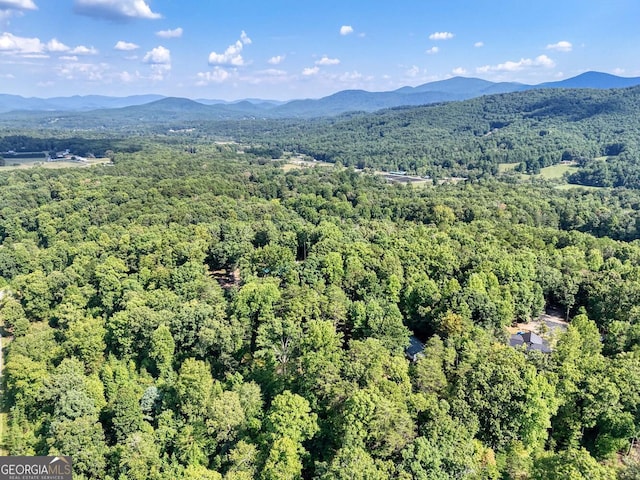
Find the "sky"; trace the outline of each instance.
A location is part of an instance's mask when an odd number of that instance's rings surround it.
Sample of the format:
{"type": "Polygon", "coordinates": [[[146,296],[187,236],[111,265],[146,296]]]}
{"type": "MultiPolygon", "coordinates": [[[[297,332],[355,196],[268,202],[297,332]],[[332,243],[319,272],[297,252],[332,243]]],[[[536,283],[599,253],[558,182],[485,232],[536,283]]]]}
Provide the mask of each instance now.
{"type": "Polygon", "coordinates": [[[482,2],[475,0],[272,0],[0,0],[0,93],[44,97],[99,94],[121,96],[151,93],[177,97],[235,100],[247,98],[275,99],[318,98],[346,89],[384,91],[460,76],[533,84],[571,77],[592,70],[627,76],[640,76],[640,0],[497,0],[482,2]]]}

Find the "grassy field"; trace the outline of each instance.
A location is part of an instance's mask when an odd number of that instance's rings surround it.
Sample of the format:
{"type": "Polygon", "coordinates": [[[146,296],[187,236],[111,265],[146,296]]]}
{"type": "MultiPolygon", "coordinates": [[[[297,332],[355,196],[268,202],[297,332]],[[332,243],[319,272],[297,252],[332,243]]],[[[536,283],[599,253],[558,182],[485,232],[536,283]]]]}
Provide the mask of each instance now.
{"type": "Polygon", "coordinates": [[[562,164],[557,164],[548,167],[542,168],[540,171],[539,177],[549,180],[557,179],[561,179],[564,173],[571,172],[575,171],[577,167],[572,165],[562,164]]]}
{"type": "Polygon", "coordinates": [[[498,172],[500,173],[504,173],[506,172],[511,171],[520,163],[516,162],[514,163],[503,163],[498,165],[498,172]]]}
{"type": "Polygon", "coordinates": [[[48,169],[74,168],[91,166],[93,165],[110,163],[110,159],[106,158],[89,159],[85,162],[66,161],[46,162],[44,158],[40,157],[36,158],[5,159],[5,166],[0,166],[0,172],[13,170],[34,168],[36,167],[48,169]]]}
{"type": "Polygon", "coordinates": [[[320,161],[312,161],[297,159],[291,159],[282,166],[282,170],[287,171],[304,168],[310,168],[318,166],[323,167],[332,167],[336,164],[320,161]]]}
{"type": "Polygon", "coordinates": [[[591,186],[572,184],[567,184],[569,183],[565,184],[564,184],[556,186],[555,188],[561,190],[567,190],[571,189],[580,188],[587,190],[597,190],[605,188],[606,187],[591,186]]]}

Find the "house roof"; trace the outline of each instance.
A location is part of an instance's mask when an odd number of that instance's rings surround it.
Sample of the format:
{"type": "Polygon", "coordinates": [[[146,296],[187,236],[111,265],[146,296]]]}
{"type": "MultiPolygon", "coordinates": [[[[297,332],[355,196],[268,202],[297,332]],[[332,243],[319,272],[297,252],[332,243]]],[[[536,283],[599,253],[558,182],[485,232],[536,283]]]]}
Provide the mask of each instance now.
{"type": "Polygon", "coordinates": [[[544,340],[539,336],[536,334],[532,332],[527,332],[523,334],[522,333],[522,337],[525,343],[540,345],[544,344],[544,340]]]}
{"type": "Polygon", "coordinates": [[[519,332],[519,333],[511,335],[509,341],[509,345],[512,347],[519,347],[525,345],[528,350],[534,350],[539,351],[545,353],[550,353],[551,349],[548,343],[538,335],[534,333],[530,332],[519,332]]]}
{"type": "Polygon", "coordinates": [[[409,337],[410,344],[405,350],[405,354],[408,356],[413,357],[418,354],[423,352],[426,346],[414,336],[409,337]]]}

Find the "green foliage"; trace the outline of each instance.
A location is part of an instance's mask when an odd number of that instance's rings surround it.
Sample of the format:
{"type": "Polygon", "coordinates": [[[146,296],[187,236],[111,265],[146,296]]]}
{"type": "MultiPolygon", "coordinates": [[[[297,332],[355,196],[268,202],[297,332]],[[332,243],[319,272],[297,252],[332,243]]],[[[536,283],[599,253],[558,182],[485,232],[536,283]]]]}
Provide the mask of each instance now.
{"type": "MultiPolygon", "coordinates": [[[[54,171],[26,170],[0,174],[0,271],[3,296],[0,317],[12,342],[5,342],[5,405],[9,420],[5,443],[11,454],[71,453],[79,478],[488,478],[610,478],[601,461],[612,461],[638,431],[640,408],[638,279],[640,270],[638,195],[632,190],[560,191],[542,183],[518,184],[489,179],[435,188],[384,184],[377,176],[342,167],[288,171],[234,154],[235,146],[216,146],[204,130],[200,139],[185,133],[196,151],[185,152],[178,135],[146,140],[144,153],[115,152],[114,167],[54,171]],[[559,308],[571,321],[566,333],[550,333],[551,355],[508,348],[506,326],[536,317],[546,305],[559,308]],[[426,344],[417,361],[410,363],[403,352],[412,333],[426,344]]],[[[489,136],[481,124],[472,144],[499,141],[514,156],[520,147],[507,144],[533,117],[503,125],[489,136]]],[[[490,170],[495,159],[466,164],[473,156],[464,147],[470,132],[460,135],[461,162],[444,167],[450,152],[442,153],[443,168],[471,173],[490,170]]],[[[428,109],[379,113],[419,124],[428,109]]],[[[554,155],[548,134],[537,148],[554,155]]],[[[543,102],[533,113],[539,119],[552,105],[543,102]]],[[[427,158],[415,171],[427,172],[433,162],[427,158]]],[[[358,116],[336,122],[366,123],[358,116]]]]}

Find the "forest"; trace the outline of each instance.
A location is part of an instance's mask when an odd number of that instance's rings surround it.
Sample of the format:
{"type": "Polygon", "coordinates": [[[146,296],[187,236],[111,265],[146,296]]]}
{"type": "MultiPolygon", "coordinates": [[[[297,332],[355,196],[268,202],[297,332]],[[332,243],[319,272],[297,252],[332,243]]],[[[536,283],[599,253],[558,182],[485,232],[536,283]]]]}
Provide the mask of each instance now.
{"type": "Polygon", "coordinates": [[[237,119],[219,119],[203,106],[185,99],[165,99],[161,102],[121,109],[106,109],[83,113],[15,112],[0,115],[0,124],[7,130],[0,139],[0,152],[56,150],[70,148],[76,154],[101,156],[107,151],[138,151],[149,136],[158,137],[165,143],[177,142],[232,141],[250,145],[253,152],[269,157],[280,152],[290,152],[341,165],[389,171],[406,171],[412,174],[434,178],[463,177],[471,180],[498,176],[501,164],[514,164],[519,172],[537,175],[542,168],[562,162],[571,162],[579,168],[569,175],[568,182],[587,186],[640,188],[640,86],[621,89],[598,90],[582,89],[544,89],[484,96],[464,101],[387,109],[372,113],[353,112],[331,117],[268,119],[252,113],[237,119]]]}
{"type": "MultiPolygon", "coordinates": [[[[557,155],[578,137],[578,128],[596,129],[605,121],[594,115],[572,120],[575,129],[533,127],[556,107],[536,91],[537,111],[458,134],[429,124],[431,109],[465,110],[467,103],[386,111],[372,116],[321,120],[294,127],[283,122],[242,130],[233,121],[201,133],[131,137],[87,134],[85,145],[110,151],[114,165],[75,169],[0,171],[0,319],[4,334],[2,412],[7,425],[2,447],[11,455],[71,455],[76,479],[132,480],[155,479],[519,479],[640,479],[637,440],[640,423],[640,192],[631,188],[561,190],[543,180],[522,181],[479,173],[503,161],[526,161],[531,153],[557,155]],[[362,161],[374,167],[391,150],[401,160],[384,165],[424,173],[464,171],[470,181],[430,187],[386,183],[380,176],[355,169],[361,149],[377,145],[362,161]],[[507,327],[534,318],[552,306],[570,322],[565,333],[549,334],[550,354],[509,346],[507,327]],[[320,144],[335,166],[285,169],[281,161],[269,159],[284,150],[321,156],[320,144]],[[412,334],[426,344],[415,363],[404,355],[412,334]],[[211,141],[232,132],[239,142],[255,136],[250,148],[211,141]],[[524,130],[523,121],[531,124],[516,149],[500,146],[524,130]],[[473,141],[495,144],[478,159],[473,141]],[[378,122],[375,136],[350,137],[378,122]],[[424,134],[423,150],[408,153],[424,134]],[[460,160],[450,150],[455,137],[460,160]]],[[[637,154],[637,122],[618,135],[608,128],[575,144],[571,156],[584,158],[584,173],[606,144],[625,143],[613,157],[637,154]]],[[[23,140],[57,138],[51,131],[13,131],[23,140]]],[[[496,101],[486,118],[509,119],[508,104],[496,101]]],[[[601,94],[613,106],[621,92],[601,94]]],[[[469,101],[480,109],[491,103],[487,98],[469,101]]],[[[613,116],[628,107],[601,108],[613,116]]],[[[635,99],[638,89],[624,93],[635,99]]]]}

